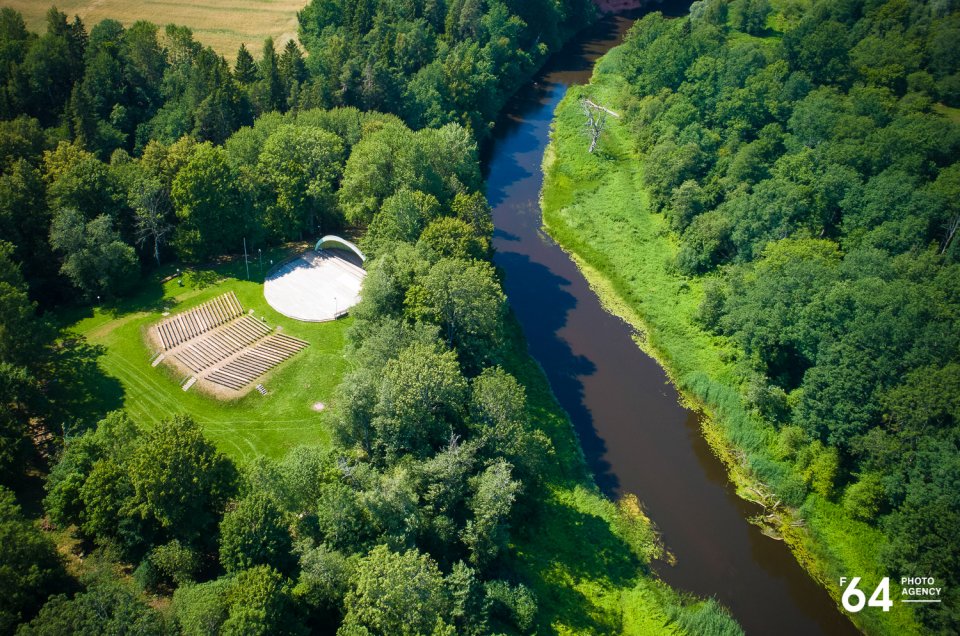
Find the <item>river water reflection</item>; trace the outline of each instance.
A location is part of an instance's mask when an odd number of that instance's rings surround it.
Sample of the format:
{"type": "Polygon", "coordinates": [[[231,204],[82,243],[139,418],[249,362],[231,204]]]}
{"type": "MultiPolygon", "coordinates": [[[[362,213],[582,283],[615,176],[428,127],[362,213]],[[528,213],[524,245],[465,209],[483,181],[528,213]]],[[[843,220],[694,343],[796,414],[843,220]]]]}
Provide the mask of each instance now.
{"type": "MultiPolygon", "coordinates": [[[[637,15],[609,18],[581,35],[552,59],[537,79],[519,93],[506,110],[484,155],[488,198],[494,209],[496,264],[506,272],[505,291],[525,333],[531,352],[544,368],[556,395],[571,417],[598,485],[611,497],[628,491],[638,496],[661,531],[667,547],[676,558],[676,565],[654,564],[655,571],[671,586],[703,596],[714,596],[732,611],[748,634],[854,634],[858,632],[819,586],[803,571],[784,544],[768,538],[745,520],[757,512],[754,506],[736,496],[723,467],[701,436],[697,414],[679,406],[678,395],[661,368],[634,344],[630,327],[605,311],[572,261],[542,230],[538,198],[542,183],[541,164],[554,109],[570,85],[587,83],[595,60],[618,42],[637,15]]],[[[663,12],[684,12],[689,3],[664,3],[663,12]]]]}

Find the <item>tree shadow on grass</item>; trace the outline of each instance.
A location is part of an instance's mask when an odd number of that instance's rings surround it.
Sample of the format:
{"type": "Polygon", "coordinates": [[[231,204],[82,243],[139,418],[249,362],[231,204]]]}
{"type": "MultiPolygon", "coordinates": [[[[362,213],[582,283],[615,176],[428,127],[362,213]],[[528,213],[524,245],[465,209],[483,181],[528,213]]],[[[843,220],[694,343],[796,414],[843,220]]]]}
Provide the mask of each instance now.
{"type": "Polygon", "coordinates": [[[99,359],[106,351],[103,346],[90,344],[82,337],[71,335],[62,340],[55,350],[50,363],[49,381],[45,391],[48,402],[48,422],[53,432],[65,435],[76,435],[88,430],[108,413],[123,406],[124,391],[120,381],[106,374],[99,365],[99,359]]]}
{"type": "Polygon", "coordinates": [[[138,292],[134,295],[124,298],[117,299],[101,308],[112,317],[117,318],[133,312],[146,311],[161,311],[164,305],[164,287],[158,279],[152,278],[143,280],[138,292]]]}
{"type": "Polygon", "coordinates": [[[526,520],[517,530],[517,569],[528,574],[540,602],[539,621],[542,633],[554,631],[551,625],[559,622],[580,633],[620,633],[620,609],[606,606],[575,585],[589,583],[598,588],[632,588],[650,569],[624,540],[612,531],[610,522],[601,516],[580,510],[570,503],[550,497],[534,514],[535,518],[526,520]]]}

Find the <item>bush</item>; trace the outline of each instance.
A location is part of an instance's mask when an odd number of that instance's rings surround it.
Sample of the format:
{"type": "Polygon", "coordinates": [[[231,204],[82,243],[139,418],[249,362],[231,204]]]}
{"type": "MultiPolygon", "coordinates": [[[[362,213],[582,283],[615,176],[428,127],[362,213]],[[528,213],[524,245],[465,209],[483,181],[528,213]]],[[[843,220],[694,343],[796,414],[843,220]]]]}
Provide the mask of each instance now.
{"type": "Polygon", "coordinates": [[[711,598],[695,605],[684,607],[674,611],[674,617],[677,622],[688,634],[698,634],[714,636],[743,636],[743,631],[729,613],[727,609],[720,605],[716,600],[711,598]]]}
{"type": "Polygon", "coordinates": [[[535,594],[528,588],[522,584],[512,586],[504,581],[496,580],[485,584],[486,599],[490,602],[492,615],[509,621],[524,633],[532,628],[537,611],[537,600],[535,594]]]}
{"type": "Polygon", "coordinates": [[[139,589],[149,592],[156,592],[162,582],[162,578],[161,574],[152,562],[149,557],[142,561],[132,574],[133,579],[139,589]]]}
{"type": "Polygon", "coordinates": [[[167,582],[178,586],[192,581],[199,566],[199,557],[196,551],[175,540],[155,548],[149,558],[159,575],[167,582]]]}
{"type": "Polygon", "coordinates": [[[843,507],[852,517],[869,522],[875,520],[880,511],[886,496],[886,491],[879,476],[871,472],[860,476],[859,480],[851,484],[846,488],[842,500],[843,507]]]}

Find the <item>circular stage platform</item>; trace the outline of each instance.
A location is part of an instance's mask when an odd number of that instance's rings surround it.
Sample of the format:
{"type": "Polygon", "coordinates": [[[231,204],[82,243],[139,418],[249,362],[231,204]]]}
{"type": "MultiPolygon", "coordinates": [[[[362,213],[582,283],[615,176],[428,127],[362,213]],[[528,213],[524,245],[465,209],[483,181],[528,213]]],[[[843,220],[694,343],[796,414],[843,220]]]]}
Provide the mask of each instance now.
{"type": "Polygon", "coordinates": [[[323,249],[318,251],[310,250],[299,257],[280,266],[268,275],[264,284],[264,294],[268,304],[283,315],[302,321],[317,322],[333,320],[343,315],[360,300],[360,288],[366,273],[360,265],[360,259],[351,252],[335,249],[323,249]]]}

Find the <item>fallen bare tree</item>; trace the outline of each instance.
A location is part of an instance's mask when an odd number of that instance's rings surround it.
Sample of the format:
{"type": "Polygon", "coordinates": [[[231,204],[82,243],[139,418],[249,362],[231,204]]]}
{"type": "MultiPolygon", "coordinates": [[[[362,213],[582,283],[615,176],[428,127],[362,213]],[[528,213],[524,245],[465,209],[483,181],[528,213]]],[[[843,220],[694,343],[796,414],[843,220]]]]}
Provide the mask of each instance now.
{"type": "Polygon", "coordinates": [[[580,104],[587,119],[586,124],[586,128],[591,141],[588,152],[593,153],[597,146],[601,135],[605,127],[608,115],[617,118],[621,117],[617,113],[607,108],[597,104],[587,98],[581,98],[580,104]]]}

